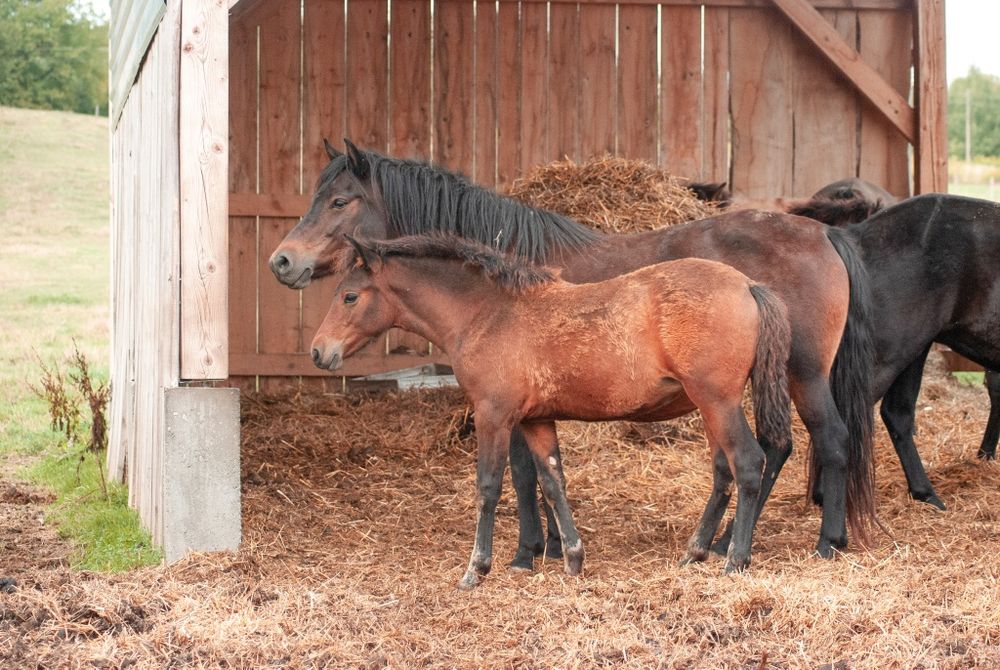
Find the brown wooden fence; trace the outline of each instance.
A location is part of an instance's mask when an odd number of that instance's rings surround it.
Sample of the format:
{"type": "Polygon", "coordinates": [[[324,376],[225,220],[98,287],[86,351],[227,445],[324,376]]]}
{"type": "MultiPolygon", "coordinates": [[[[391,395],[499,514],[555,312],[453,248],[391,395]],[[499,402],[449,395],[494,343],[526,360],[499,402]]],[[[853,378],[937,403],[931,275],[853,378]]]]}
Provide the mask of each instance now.
{"type": "MultiPolygon", "coordinates": [[[[300,293],[277,284],[265,265],[269,254],[305,210],[314,182],[326,161],[320,139],[349,137],[360,146],[406,157],[420,156],[461,171],[481,184],[503,186],[532,166],[563,157],[583,159],[605,152],[654,161],[680,176],[729,182],[736,193],[756,199],[807,195],[830,181],[854,175],[879,183],[901,197],[910,193],[908,143],[884,115],[868,103],[778,10],[761,0],[718,0],[704,4],[679,0],[662,4],[640,0],[631,3],[439,0],[433,6],[426,0],[347,0],[308,0],[297,2],[263,0],[238,4],[230,26],[230,374],[238,376],[320,376],[305,352],[329,302],[332,285],[322,281],[300,293]]],[[[818,0],[812,3],[836,30],[905,100],[910,94],[915,6],[907,0],[818,0]]],[[[361,374],[435,360],[426,342],[405,334],[394,333],[348,363],[344,374],[361,374]]]]}

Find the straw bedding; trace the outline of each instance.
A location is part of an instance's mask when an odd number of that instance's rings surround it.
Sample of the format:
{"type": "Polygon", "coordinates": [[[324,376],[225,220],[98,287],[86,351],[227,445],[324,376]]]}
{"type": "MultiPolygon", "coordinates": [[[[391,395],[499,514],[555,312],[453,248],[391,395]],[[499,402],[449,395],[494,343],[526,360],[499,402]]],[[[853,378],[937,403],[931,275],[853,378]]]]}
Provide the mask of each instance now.
{"type": "Polygon", "coordinates": [[[160,667],[720,668],[959,668],[1000,666],[1000,563],[1000,467],[974,459],[986,414],[986,394],[980,387],[963,387],[946,377],[935,357],[919,403],[920,446],[932,479],[950,510],[944,514],[908,500],[897,462],[883,430],[878,437],[879,514],[896,538],[879,537],[871,552],[852,549],[830,562],[810,557],[818,528],[818,513],[804,501],[803,432],[759,524],[750,572],[723,577],[721,559],[682,568],[677,563],[709,490],[710,468],[697,416],[655,426],[627,424],[560,424],[570,498],[588,551],[584,576],[568,579],[555,561],[540,562],[531,576],[504,569],[516,547],[516,517],[509,485],[500,506],[494,572],[470,594],[454,589],[468,559],[474,524],[474,438],[463,435],[465,408],[457,391],[412,392],[368,397],[325,395],[243,397],[244,546],[237,554],[196,554],[176,564],[117,575],[72,572],[58,559],[59,540],[46,536],[51,555],[19,550],[17,538],[38,532],[38,505],[19,493],[3,496],[0,575],[18,578],[18,591],[0,595],[0,668],[160,667]]]}

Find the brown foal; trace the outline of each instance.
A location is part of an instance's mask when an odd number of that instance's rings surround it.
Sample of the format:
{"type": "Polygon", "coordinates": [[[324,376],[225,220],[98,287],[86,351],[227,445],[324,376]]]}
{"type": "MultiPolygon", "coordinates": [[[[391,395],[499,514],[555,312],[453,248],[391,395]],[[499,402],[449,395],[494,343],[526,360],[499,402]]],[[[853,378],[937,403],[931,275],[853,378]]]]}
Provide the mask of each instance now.
{"type": "Polygon", "coordinates": [[[728,502],[734,477],[739,496],[725,571],[740,570],[749,565],[764,455],[745,418],[741,401],[747,381],[752,380],[759,435],[780,449],[791,449],[790,406],[786,372],[791,337],[786,308],[775,294],[728,266],[712,261],[688,259],[659,264],[599,283],[578,285],[562,281],[553,270],[508,259],[484,245],[455,237],[418,236],[378,242],[350,240],[354,249],[329,311],[312,344],[313,361],[322,368],[337,369],[343,360],[392,326],[420,334],[448,353],[457,379],[473,405],[478,441],[478,513],[475,543],[468,568],[458,586],[474,588],[491,568],[493,527],[512,430],[520,425],[537,468],[539,485],[555,512],[568,574],[580,574],[585,552],[572,518],[559,461],[555,420],[604,420],[662,421],[701,409],[714,465],[714,486],[699,525],[691,539],[685,561],[701,561],[706,556],[728,502]]]}

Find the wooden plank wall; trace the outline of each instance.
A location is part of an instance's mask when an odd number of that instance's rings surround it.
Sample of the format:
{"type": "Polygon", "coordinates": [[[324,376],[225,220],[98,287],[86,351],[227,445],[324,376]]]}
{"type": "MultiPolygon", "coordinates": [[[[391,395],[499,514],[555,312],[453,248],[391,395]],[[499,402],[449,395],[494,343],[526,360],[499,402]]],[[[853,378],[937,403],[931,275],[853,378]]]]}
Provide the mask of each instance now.
{"type": "Polygon", "coordinates": [[[112,162],[110,231],[112,248],[111,333],[111,397],[108,460],[110,476],[128,483],[130,502],[158,543],[162,536],[160,469],[163,459],[163,389],[178,386],[179,358],[179,168],[178,103],[180,48],[180,1],[174,0],[168,6],[111,139],[112,162]]]}
{"type": "MultiPolygon", "coordinates": [[[[277,205],[257,216],[230,217],[230,372],[252,386],[252,376],[326,376],[313,367],[306,352],[333,289],[328,279],[297,293],[278,284],[265,265],[270,254],[301,213],[325,159],[321,139],[349,137],[360,146],[405,157],[422,157],[465,173],[482,185],[501,187],[533,166],[565,157],[581,160],[605,153],[652,160],[679,175],[701,180],[728,181],[735,192],[752,200],[807,196],[830,181],[852,176],[867,178],[903,197],[911,193],[906,143],[767,2],[636,2],[631,3],[439,0],[412,0],[308,0],[301,3],[260,0],[230,20],[230,187],[232,194],[266,194],[277,205]]],[[[909,94],[913,28],[910,4],[899,0],[824,0],[816,3],[825,18],[906,98],[909,94]]],[[[343,374],[364,374],[434,360],[425,341],[394,332],[347,363],[343,374]]]]}

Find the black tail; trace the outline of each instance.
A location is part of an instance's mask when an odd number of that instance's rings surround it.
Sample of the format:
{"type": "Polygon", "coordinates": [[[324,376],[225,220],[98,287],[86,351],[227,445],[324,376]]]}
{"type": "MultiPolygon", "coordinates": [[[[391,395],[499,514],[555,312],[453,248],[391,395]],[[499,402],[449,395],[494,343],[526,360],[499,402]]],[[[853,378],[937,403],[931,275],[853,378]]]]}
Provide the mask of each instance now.
{"type": "Polygon", "coordinates": [[[788,213],[806,217],[834,226],[845,227],[865,220],[885,207],[881,201],[873,202],[861,197],[852,197],[845,199],[813,198],[807,201],[794,205],[788,209],[788,213]]]}
{"type": "MultiPolygon", "coordinates": [[[[873,391],[874,347],[868,274],[847,232],[840,229],[832,228],[827,230],[827,236],[845,264],[850,282],[848,315],[841,341],[831,372],[831,391],[841,417],[848,431],[847,453],[848,465],[846,500],[847,521],[856,538],[864,544],[868,541],[870,524],[875,521],[874,463],[873,456],[873,391]]],[[[810,496],[818,483],[819,469],[814,451],[811,459],[809,483],[810,496]]]]}
{"type": "Polygon", "coordinates": [[[754,284],[749,289],[757,304],[760,317],[755,362],[751,374],[752,392],[756,429],[759,440],[766,441],[775,448],[786,454],[792,449],[791,420],[791,402],[788,387],[787,374],[791,335],[786,305],[779,297],[764,285],[754,284]]]}

